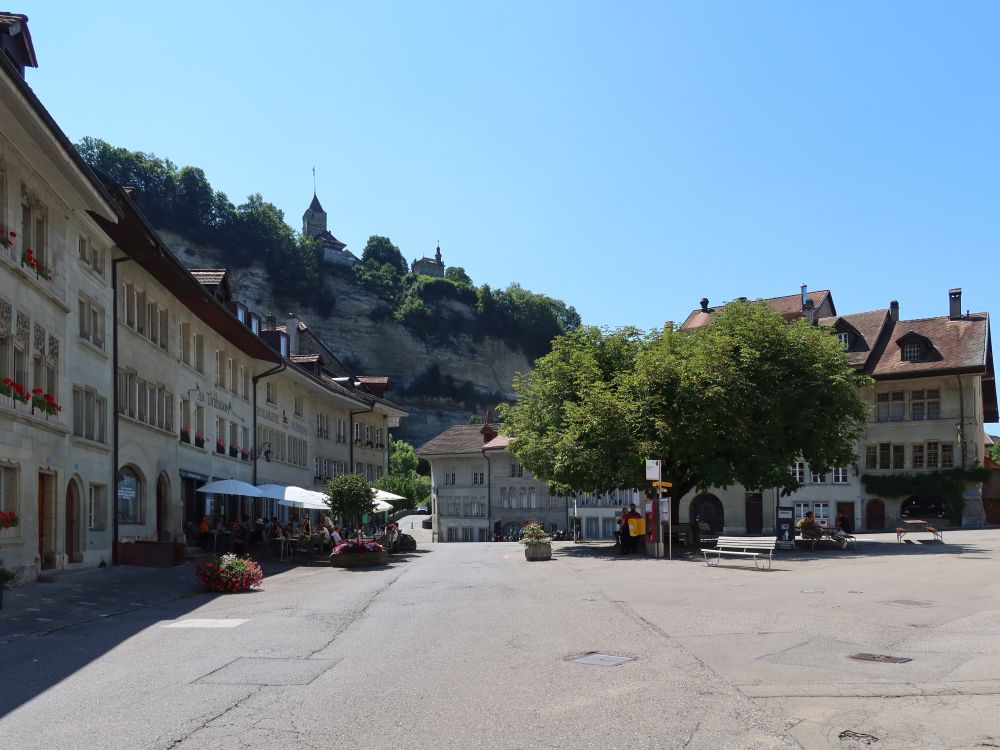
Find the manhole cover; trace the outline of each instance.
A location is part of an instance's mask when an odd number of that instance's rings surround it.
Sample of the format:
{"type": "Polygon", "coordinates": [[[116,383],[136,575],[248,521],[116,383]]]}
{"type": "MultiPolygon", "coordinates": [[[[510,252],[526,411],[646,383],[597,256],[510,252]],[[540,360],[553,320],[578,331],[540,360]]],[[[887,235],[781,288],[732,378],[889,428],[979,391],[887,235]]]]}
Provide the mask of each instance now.
{"type": "Polygon", "coordinates": [[[877,654],[865,653],[860,653],[849,656],[851,659],[881,663],[892,663],[897,664],[906,663],[913,660],[911,658],[877,654]]]}
{"type": "Polygon", "coordinates": [[[620,656],[605,654],[597,652],[589,652],[589,653],[570,659],[570,661],[575,663],[593,666],[602,666],[607,667],[618,666],[636,659],[636,657],[620,656]]]}

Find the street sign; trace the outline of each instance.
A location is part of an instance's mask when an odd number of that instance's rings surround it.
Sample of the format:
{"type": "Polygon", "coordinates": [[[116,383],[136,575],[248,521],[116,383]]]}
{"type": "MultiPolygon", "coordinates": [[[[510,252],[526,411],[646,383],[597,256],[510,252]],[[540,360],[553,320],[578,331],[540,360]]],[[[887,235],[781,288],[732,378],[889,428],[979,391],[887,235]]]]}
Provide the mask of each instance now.
{"type": "Polygon", "coordinates": [[[671,482],[654,480],[652,484],[654,488],[664,488],[662,489],[670,488],[673,486],[671,482]]]}
{"type": "Polygon", "coordinates": [[[645,471],[646,479],[657,481],[660,479],[660,460],[646,460],[645,465],[645,471]]]}

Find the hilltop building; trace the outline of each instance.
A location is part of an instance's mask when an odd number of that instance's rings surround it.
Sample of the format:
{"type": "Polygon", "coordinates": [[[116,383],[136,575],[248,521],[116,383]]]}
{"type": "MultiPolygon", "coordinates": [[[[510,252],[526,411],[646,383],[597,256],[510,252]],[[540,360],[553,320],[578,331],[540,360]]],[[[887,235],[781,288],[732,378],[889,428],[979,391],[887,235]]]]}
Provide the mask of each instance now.
{"type": "Polygon", "coordinates": [[[322,259],[328,262],[349,265],[353,265],[359,262],[359,258],[347,249],[346,244],[337,239],[327,228],[327,214],[320,203],[315,192],[313,198],[303,217],[303,234],[315,239],[318,243],[322,259]]]}
{"type": "Polygon", "coordinates": [[[414,260],[411,265],[411,269],[412,273],[425,275],[439,278],[443,278],[445,274],[445,266],[442,260],[441,250],[439,244],[436,248],[435,256],[432,258],[426,256],[414,260]]]}

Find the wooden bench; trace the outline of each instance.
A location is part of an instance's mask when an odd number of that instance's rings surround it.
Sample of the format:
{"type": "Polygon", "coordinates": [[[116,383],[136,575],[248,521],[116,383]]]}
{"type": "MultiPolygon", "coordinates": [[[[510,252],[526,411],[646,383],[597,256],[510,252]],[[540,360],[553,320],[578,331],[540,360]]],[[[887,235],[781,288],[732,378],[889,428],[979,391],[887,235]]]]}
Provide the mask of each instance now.
{"type": "Polygon", "coordinates": [[[850,534],[840,537],[836,536],[836,529],[816,526],[819,533],[817,536],[807,537],[801,534],[801,529],[796,532],[797,537],[796,542],[810,543],[811,549],[815,550],[815,545],[817,541],[832,541],[839,544],[843,542],[842,547],[846,549],[849,544],[853,544],[856,550],[856,545],[857,541],[856,537],[850,534]]]}
{"type": "Polygon", "coordinates": [[[776,538],[772,536],[766,537],[749,537],[719,536],[714,549],[701,548],[707,565],[711,566],[709,554],[717,555],[716,567],[720,564],[723,555],[738,557],[747,557],[753,559],[758,570],[766,570],[770,568],[776,542],[776,538]],[[762,563],[766,560],[766,566],[762,567],[762,563]]]}
{"type": "Polygon", "coordinates": [[[928,526],[926,530],[933,534],[934,539],[943,543],[943,536],[942,532],[931,526],[928,526]]]}

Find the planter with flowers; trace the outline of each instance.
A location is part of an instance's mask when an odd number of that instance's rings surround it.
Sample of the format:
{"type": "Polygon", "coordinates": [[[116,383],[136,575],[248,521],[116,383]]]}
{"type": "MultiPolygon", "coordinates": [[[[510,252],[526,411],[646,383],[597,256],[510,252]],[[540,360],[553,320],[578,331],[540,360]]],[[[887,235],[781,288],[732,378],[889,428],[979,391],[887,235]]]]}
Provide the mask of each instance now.
{"type": "Polygon", "coordinates": [[[551,539],[545,531],[543,526],[536,521],[528,521],[521,530],[521,542],[525,547],[525,556],[527,561],[541,561],[551,559],[551,539]]]}
{"type": "Polygon", "coordinates": [[[4,378],[0,384],[0,395],[11,397],[15,405],[18,403],[29,403],[30,397],[25,388],[19,383],[9,378],[4,378]]]}
{"type": "Polygon", "coordinates": [[[216,453],[221,454],[225,454],[226,450],[226,445],[223,440],[217,438],[216,443],[216,453]]]}
{"type": "Polygon", "coordinates": [[[51,395],[43,392],[41,388],[36,388],[32,390],[31,404],[33,410],[40,410],[48,416],[55,415],[62,411],[62,407],[57,403],[51,395]]]}
{"type": "Polygon", "coordinates": [[[0,229],[0,245],[6,249],[12,248],[13,243],[13,239],[15,239],[17,235],[14,231],[7,232],[6,230],[0,229]]]}
{"type": "Polygon", "coordinates": [[[263,580],[263,573],[259,564],[248,557],[239,557],[234,554],[226,554],[219,557],[208,558],[199,563],[196,569],[196,576],[200,584],[205,588],[211,591],[226,593],[233,593],[247,590],[258,587],[263,580]]]}
{"type": "Polygon", "coordinates": [[[388,562],[388,553],[382,545],[373,541],[348,541],[336,546],[329,557],[332,567],[355,568],[383,564],[388,562]]]}
{"type": "Polygon", "coordinates": [[[37,278],[42,278],[48,281],[52,280],[52,269],[44,264],[39,259],[35,257],[31,248],[27,248],[22,252],[21,259],[22,266],[26,266],[33,270],[37,278]]]}
{"type": "Polygon", "coordinates": [[[250,451],[242,448],[239,451],[241,460],[246,461],[250,461],[250,451]]]}
{"type": "Polygon", "coordinates": [[[205,448],[205,436],[200,432],[195,432],[194,439],[194,443],[196,447],[201,448],[205,448]]]}
{"type": "Polygon", "coordinates": [[[238,458],[239,454],[239,447],[235,445],[230,445],[228,451],[230,457],[234,458],[238,458]]]}
{"type": "Polygon", "coordinates": [[[0,560],[0,609],[3,609],[3,603],[4,591],[10,588],[13,588],[16,583],[18,576],[14,571],[4,566],[1,558],[0,560]]]}
{"type": "Polygon", "coordinates": [[[181,442],[187,443],[191,443],[191,438],[189,428],[186,424],[180,428],[180,438],[181,442]]]}
{"type": "Polygon", "coordinates": [[[17,529],[20,522],[19,518],[14,511],[4,512],[0,510],[0,539],[15,538],[19,535],[17,529]]]}

